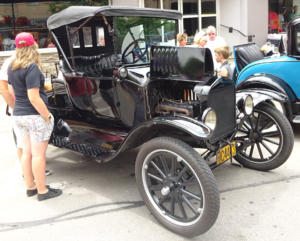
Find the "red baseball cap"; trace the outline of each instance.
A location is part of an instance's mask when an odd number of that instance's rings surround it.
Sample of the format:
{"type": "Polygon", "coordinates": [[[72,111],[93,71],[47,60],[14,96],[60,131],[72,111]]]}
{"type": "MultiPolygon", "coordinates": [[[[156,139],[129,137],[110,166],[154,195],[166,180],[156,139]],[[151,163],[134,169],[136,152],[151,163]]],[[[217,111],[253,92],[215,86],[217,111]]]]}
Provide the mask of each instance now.
{"type": "Polygon", "coordinates": [[[34,40],[33,36],[29,33],[25,32],[21,32],[23,33],[18,34],[15,39],[15,43],[17,48],[22,47],[24,47],[32,45],[36,43],[34,40]],[[21,41],[25,41],[28,43],[24,45],[19,45],[20,40],[21,41]]]}

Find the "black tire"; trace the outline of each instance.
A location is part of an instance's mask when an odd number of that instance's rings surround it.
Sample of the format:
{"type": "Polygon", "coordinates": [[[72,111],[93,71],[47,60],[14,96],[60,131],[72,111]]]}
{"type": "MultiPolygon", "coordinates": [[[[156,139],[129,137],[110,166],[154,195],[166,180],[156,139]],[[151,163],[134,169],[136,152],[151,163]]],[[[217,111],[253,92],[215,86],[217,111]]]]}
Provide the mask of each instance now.
{"type": "Polygon", "coordinates": [[[157,218],[159,222],[172,231],[181,235],[190,237],[200,235],[209,230],[213,225],[218,217],[220,205],[220,199],[217,184],[213,174],[207,164],[199,154],[191,147],[187,144],[179,140],[168,137],[159,137],[149,141],[143,145],[138,154],[135,169],[137,184],[141,195],[146,205],[152,214],[157,218]],[[161,189],[167,186],[171,188],[168,194],[163,195],[161,189]],[[148,176],[149,174],[161,178],[161,182],[148,176]],[[154,163],[158,169],[157,170],[153,164],[154,163]],[[165,173],[165,179],[162,177],[165,173]],[[193,203],[189,201],[194,199],[193,203]],[[199,195],[195,193],[199,191],[199,195]],[[193,185],[186,185],[189,183],[193,185]]]}
{"type": "Polygon", "coordinates": [[[244,133],[248,132],[248,139],[251,131],[255,130],[258,137],[256,141],[250,146],[235,156],[234,159],[244,166],[251,169],[262,171],[268,171],[277,168],[287,161],[293,149],[294,141],[294,135],[290,124],[286,117],[277,109],[273,106],[263,101],[254,108],[254,113],[257,117],[247,119],[248,129],[246,132],[246,128],[240,129],[244,133]],[[258,158],[253,157],[255,150],[256,147],[258,158]],[[269,153],[270,157],[266,157],[266,153],[269,153]],[[258,118],[259,114],[262,118],[258,118]],[[269,130],[274,127],[274,130],[269,130]]]}

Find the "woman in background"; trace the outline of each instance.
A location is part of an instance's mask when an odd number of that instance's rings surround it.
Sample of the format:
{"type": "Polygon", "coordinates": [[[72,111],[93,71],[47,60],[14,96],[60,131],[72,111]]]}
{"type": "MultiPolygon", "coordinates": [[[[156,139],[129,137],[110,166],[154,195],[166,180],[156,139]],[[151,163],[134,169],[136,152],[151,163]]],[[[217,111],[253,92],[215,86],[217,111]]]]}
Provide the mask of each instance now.
{"type": "Polygon", "coordinates": [[[179,42],[179,46],[184,46],[182,47],[186,46],[187,42],[187,34],[185,33],[178,33],[177,36],[177,41],[179,42]]]}
{"type": "Polygon", "coordinates": [[[201,31],[195,35],[194,40],[194,44],[191,46],[196,47],[201,47],[203,48],[207,42],[208,40],[208,39],[205,32],[203,31],[201,31]]]}

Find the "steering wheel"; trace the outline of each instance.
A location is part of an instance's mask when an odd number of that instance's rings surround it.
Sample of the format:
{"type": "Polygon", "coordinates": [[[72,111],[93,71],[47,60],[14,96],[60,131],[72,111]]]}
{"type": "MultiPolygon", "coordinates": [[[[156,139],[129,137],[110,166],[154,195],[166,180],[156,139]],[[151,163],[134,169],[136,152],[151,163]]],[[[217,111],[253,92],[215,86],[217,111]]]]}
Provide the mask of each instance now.
{"type": "Polygon", "coordinates": [[[144,57],[146,53],[149,60],[148,49],[148,44],[145,39],[137,39],[130,43],[125,49],[122,55],[122,62],[124,63],[128,62],[124,59],[127,57],[131,54],[132,54],[133,60],[131,63],[136,63],[140,60],[144,62],[145,62],[145,58],[144,57]],[[143,41],[143,42],[147,43],[146,44],[145,48],[140,48],[138,43],[143,41]],[[130,51],[131,46],[133,46],[133,47],[130,51]]]}

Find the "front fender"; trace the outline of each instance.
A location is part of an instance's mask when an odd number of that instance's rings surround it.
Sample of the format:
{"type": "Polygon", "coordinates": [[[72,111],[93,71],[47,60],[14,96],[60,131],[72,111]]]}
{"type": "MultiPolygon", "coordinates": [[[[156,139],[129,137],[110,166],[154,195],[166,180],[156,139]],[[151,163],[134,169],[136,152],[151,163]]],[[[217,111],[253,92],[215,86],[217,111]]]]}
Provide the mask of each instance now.
{"type": "Polygon", "coordinates": [[[280,103],[284,109],[284,113],[289,120],[292,121],[292,116],[293,118],[291,107],[289,100],[289,98],[285,95],[272,90],[256,88],[252,88],[254,89],[246,89],[240,90],[236,92],[236,104],[242,98],[250,94],[253,98],[254,107],[260,103],[266,101],[276,101],[280,103]]]}
{"type": "Polygon", "coordinates": [[[207,140],[213,135],[213,131],[207,126],[203,123],[196,120],[192,118],[181,116],[165,116],[161,117],[157,117],[147,121],[141,124],[135,128],[129,133],[119,149],[121,151],[134,148],[142,144],[159,135],[164,135],[168,136],[177,135],[186,136],[190,137],[194,140],[195,144],[199,144],[200,141],[207,140]]]}
{"type": "MultiPolygon", "coordinates": [[[[284,95],[287,99],[287,101],[282,104],[282,107],[284,107],[284,112],[287,118],[291,121],[293,120],[293,116],[292,105],[294,105],[295,104],[297,100],[297,96],[287,83],[278,77],[273,75],[267,74],[256,74],[251,76],[250,76],[239,83],[236,87],[237,92],[241,91],[250,90],[254,90],[254,92],[257,92],[257,90],[268,91],[275,91],[279,96],[279,94],[284,95]]],[[[272,99],[276,96],[272,95],[272,99]]]]}
{"type": "Polygon", "coordinates": [[[255,106],[261,102],[269,100],[273,100],[277,101],[281,103],[284,103],[288,101],[288,97],[283,94],[279,93],[278,92],[266,89],[252,88],[254,89],[248,89],[240,90],[236,92],[236,102],[237,104],[239,100],[247,95],[251,95],[253,99],[254,106],[255,106]]]}

